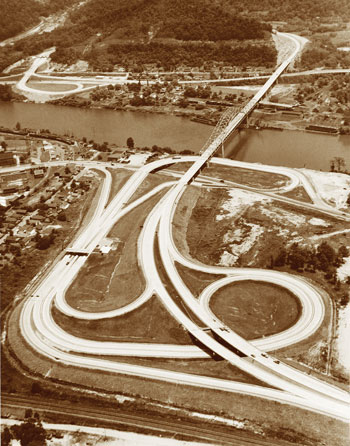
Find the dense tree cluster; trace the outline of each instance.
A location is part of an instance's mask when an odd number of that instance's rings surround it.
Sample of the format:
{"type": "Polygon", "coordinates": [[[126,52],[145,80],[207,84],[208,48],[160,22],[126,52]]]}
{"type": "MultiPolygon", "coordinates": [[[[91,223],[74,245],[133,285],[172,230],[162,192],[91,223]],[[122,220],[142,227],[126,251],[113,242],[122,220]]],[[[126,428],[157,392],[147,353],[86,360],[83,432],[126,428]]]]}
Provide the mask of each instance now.
{"type": "MultiPolygon", "coordinates": [[[[344,263],[344,258],[349,255],[349,251],[345,246],[341,246],[337,251],[329,244],[324,240],[316,249],[298,245],[297,243],[292,244],[289,248],[282,248],[276,257],[271,257],[271,267],[282,267],[286,265],[299,272],[304,271],[314,272],[318,271],[322,271],[326,280],[335,285],[336,289],[340,289],[340,283],[337,277],[337,268],[344,263]]],[[[349,300],[349,296],[345,296],[339,304],[343,305],[349,300]]]]}
{"type": "Polygon", "coordinates": [[[1,435],[1,442],[3,446],[7,446],[11,444],[12,440],[18,440],[21,446],[45,446],[46,442],[47,434],[41,423],[39,415],[36,413],[33,414],[31,409],[27,409],[25,413],[25,421],[18,425],[15,425],[10,428],[5,427],[1,435]]]}
{"type": "Polygon", "coordinates": [[[339,267],[343,262],[343,258],[349,254],[347,248],[342,245],[337,253],[333,247],[324,241],[315,249],[311,249],[307,247],[303,247],[295,243],[288,249],[282,248],[274,261],[274,265],[279,266],[290,265],[292,269],[299,270],[299,269],[308,268],[312,270],[320,270],[326,272],[330,271],[334,267],[339,267]]]}
{"type": "Polygon", "coordinates": [[[340,17],[347,21],[350,19],[350,2],[346,0],[286,0],[282,1],[278,0],[251,0],[248,2],[243,2],[240,0],[216,0],[216,4],[241,12],[248,12],[253,14],[266,20],[283,21],[299,20],[322,19],[327,19],[327,21],[340,17]]]}
{"type": "Polygon", "coordinates": [[[256,20],[233,13],[229,14],[224,9],[214,6],[207,0],[152,0],[148,1],[142,0],[123,0],[116,2],[112,0],[92,0],[69,17],[76,27],[84,28],[90,32],[97,30],[103,33],[111,34],[123,38],[133,38],[137,36],[143,36],[147,38],[154,36],[159,37],[174,38],[178,40],[213,40],[211,41],[238,39],[240,40],[262,38],[266,29],[270,31],[271,27],[256,20]]]}
{"type": "Polygon", "coordinates": [[[329,38],[325,37],[321,39],[319,38],[314,39],[312,43],[307,46],[303,52],[300,62],[302,68],[310,69],[318,67],[337,68],[350,68],[350,54],[346,52],[340,51],[332,44],[329,38]]]}
{"type": "Polygon", "coordinates": [[[251,45],[253,44],[233,45],[228,43],[222,44],[214,44],[206,42],[198,43],[187,43],[175,44],[153,42],[148,45],[133,43],[110,44],[106,54],[101,56],[96,52],[92,50],[90,53],[85,55],[85,59],[94,67],[98,63],[103,63],[103,58],[106,67],[117,64],[130,68],[136,65],[142,67],[143,64],[148,63],[156,64],[166,70],[171,70],[181,65],[196,67],[200,67],[207,61],[212,61],[221,62],[231,65],[237,65],[248,64],[251,66],[267,66],[275,64],[276,53],[275,48],[264,44],[251,45]]]}
{"type": "Polygon", "coordinates": [[[0,101],[10,101],[13,97],[12,89],[10,85],[0,85],[0,101]]]}
{"type": "Polygon", "coordinates": [[[8,38],[20,33],[29,27],[39,22],[40,16],[47,16],[64,8],[72,5],[72,0],[51,0],[43,2],[40,2],[36,0],[13,0],[9,1],[5,0],[0,0],[0,8],[1,12],[0,19],[0,41],[8,38]]]}
{"type": "Polygon", "coordinates": [[[237,64],[246,63],[252,59],[254,65],[262,64],[265,59],[268,63],[275,60],[274,50],[267,45],[249,45],[240,50],[238,45],[222,45],[203,47],[192,42],[241,42],[248,39],[262,39],[270,34],[265,31],[271,31],[270,25],[232,11],[228,13],[221,8],[213,6],[208,0],[152,0],[148,1],[142,0],[91,0],[77,10],[73,10],[65,24],[49,33],[31,36],[15,43],[11,50],[0,48],[0,71],[15,61],[40,52],[49,47],[56,46],[56,52],[51,56],[54,62],[72,64],[78,59],[87,59],[94,66],[109,72],[112,68],[112,64],[131,59],[138,63],[151,63],[155,60],[160,64],[168,66],[175,63],[182,63],[184,57],[186,63],[191,62],[193,67],[206,60],[232,61],[237,57],[237,64]],[[175,41],[181,44],[177,49],[174,45],[175,41]],[[173,53],[169,63],[169,51],[173,53]],[[189,46],[181,45],[185,41],[189,46]],[[121,43],[117,47],[114,42],[121,43]],[[91,49],[85,54],[87,47],[91,49]]]}

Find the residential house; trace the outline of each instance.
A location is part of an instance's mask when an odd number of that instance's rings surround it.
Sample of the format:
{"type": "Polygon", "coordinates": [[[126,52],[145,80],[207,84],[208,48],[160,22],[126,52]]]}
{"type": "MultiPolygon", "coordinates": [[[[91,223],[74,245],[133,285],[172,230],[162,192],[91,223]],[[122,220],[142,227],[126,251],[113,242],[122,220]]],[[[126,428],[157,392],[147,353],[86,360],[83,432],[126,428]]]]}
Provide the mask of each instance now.
{"type": "Polygon", "coordinates": [[[44,177],[45,173],[43,169],[35,169],[34,172],[34,178],[39,178],[44,177]]]}
{"type": "Polygon", "coordinates": [[[0,166],[2,166],[15,165],[16,163],[13,153],[9,152],[4,152],[0,153],[0,166]]]}

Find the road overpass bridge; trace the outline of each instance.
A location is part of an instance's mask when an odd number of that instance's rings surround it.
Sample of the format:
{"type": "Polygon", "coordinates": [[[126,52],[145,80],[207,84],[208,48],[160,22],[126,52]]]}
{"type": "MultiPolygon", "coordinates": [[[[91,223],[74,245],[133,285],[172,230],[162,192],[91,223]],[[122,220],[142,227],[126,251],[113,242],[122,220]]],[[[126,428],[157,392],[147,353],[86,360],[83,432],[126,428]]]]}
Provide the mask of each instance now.
{"type": "Polygon", "coordinates": [[[70,247],[66,249],[66,254],[70,255],[79,256],[87,256],[90,254],[90,250],[88,249],[78,248],[70,247]]]}

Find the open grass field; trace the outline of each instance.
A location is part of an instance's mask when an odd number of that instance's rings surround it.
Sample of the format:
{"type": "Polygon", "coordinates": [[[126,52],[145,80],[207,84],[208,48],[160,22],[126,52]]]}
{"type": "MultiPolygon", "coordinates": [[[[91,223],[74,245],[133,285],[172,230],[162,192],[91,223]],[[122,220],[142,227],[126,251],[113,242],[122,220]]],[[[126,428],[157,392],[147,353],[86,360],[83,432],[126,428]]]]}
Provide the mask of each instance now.
{"type": "Polygon", "coordinates": [[[189,336],[172,317],[163,306],[157,297],[153,296],[149,301],[144,304],[138,309],[123,316],[100,320],[92,321],[79,320],[65,316],[56,309],[53,309],[53,315],[56,323],[69,333],[82,338],[95,340],[106,341],[161,343],[190,344],[191,340],[189,336]]]}
{"type": "Polygon", "coordinates": [[[131,197],[129,201],[129,203],[130,203],[141,197],[159,185],[166,182],[173,181],[175,181],[173,177],[155,173],[156,174],[152,174],[148,175],[141,185],[140,185],[136,191],[131,197]]]}
{"type": "Polygon", "coordinates": [[[267,172],[244,168],[210,164],[210,166],[203,171],[204,175],[218,178],[257,188],[266,189],[266,190],[278,187],[281,187],[289,183],[289,178],[283,175],[267,172]]]}
{"type": "Polygon", "coordinates": [[[137,249],[137,241],[145,218],[160,198],[163,192],[161,192],[133,210],[116,223],[108,235],[114,242],[116,249],[112,249],[108,254],[95,253],[90,256],[67,291],[66,298],[68,304],[83,311],[101,312],[123,307],[138,298],[145,289],[145,280],[138,264],[137,249]]]}
{"type": "Polygon", "coordinates": [[[214,282],[226,276],[217,274],[211,274],[199,271],[192,270],[176,262],[176,267],[182,279],[186,285],[190,290],[194,296],[198,297],[201,292],[209,285],[214,282]]]}
{"type": "Polygon", "coordinates": [[[297,298],[286,289],[269,283],[258,281],[243,281],[239,282],[235,282],[217,290],[212,297],[210,301],[210,307],[214,314],[228,326],[244,338],[250,340],[265,336],[274,334],[287,329],[296,322],[300,313],[300,305],[297,298]]]}
{"type": "Polygon", "coordinates": [[[205,264],[218,264],[223,250],[223,240],[225,235],[231,228],[232,222],[227,219],[224,219],[218,222],[216,218],[219,209],[228,198],[228,192],[224,189],[217,189],[213,190],[202,188],[196,203],[192,208],[191,216],[188,223],[187,230],[183,235],[186,239],[190,254],[192,258],[196,259],[205,264]]]}
{"type": "Polygon", "coordinates": [[[248,374],[224,360],[215,360],[211,358],[205,359],[173,359],[151,358],[121,357],[104,357],[104,359],[108,359],[113,361],[144,366],[157,368],[185,373],[190,373],[196,375],[203,375],[215,378],[225,379],[257,385],[265,387],[269,387],[268,385],[248,374]]]}
{"type": "Polygon", "coordinates": [[[311,199],[305,190],[303,186],[299,186],[288,192],[281,194],[282,197],[286,197],[294,199],[299,201],[308,203],[312,203],[312,201],[311,199]]]}
{"type": "Polygon", "coordinates": [[[18,332],[18,319],[20,307],[18,307],[11,317],[8,336],[12,351],[20,362],[38,376],[46,376],[45,383],[51,380],[62,383],[70,383],[76,386],[116,394],[135,396],[146,403],[153,403],[157,402],[200,412],[225,416],[247,423],[254,430],[261,433],[269,438],[284,439],[294,444],[304,444],[315,446],[324,443],[328,446],[346,446],[348,437],[348,426],[333,419],[300,409],[275,402],[236,393],[223,392],[199,387],[185,386],[153,380],[146,380],[142,378],[124,375],[118,375],[90,370],[83,367],[68,367],[61,363],[50,361],[34,352],[23,340],[18,332]]]}
{"type": "MultiPolygon", "coordinates": [[[[283,175],[273,173],[238,167],[225,166],[212,163],[202,171],[202,175],[233,182],[248,186],[267,190],[283,186],[289,183],[289,178],[283,175]]],[[[171,166],[169,169],[183,172],[190,167],[194,163],[189,163],[178,163],[171,166]]]]}
{"type": "Polygon", "coordinates": [[[64,92],[74,90],[77,88],[77,85],[73,84],[51,83],[37,82],[36,82],[32,81],[27,83],[27,86],[36,90],[42,91],[55,92],[64,92]]]}
{"type": "Polygon", "coordinates": [[[111,188],[109,197],[107,202],[107,206],[127,181],[133,173],[134,172],[124,169],[110,169],[112,180],[111,188]]]}

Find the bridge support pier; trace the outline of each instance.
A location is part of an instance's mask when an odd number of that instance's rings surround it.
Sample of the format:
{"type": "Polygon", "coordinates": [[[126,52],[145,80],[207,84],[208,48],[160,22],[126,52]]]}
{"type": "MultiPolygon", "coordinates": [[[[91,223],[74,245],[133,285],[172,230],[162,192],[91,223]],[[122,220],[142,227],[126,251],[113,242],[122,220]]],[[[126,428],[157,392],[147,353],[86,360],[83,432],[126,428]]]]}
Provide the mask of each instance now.
{"type": "Polygon", "coordinates": [[[224,145],[222,142],[221,147],[221,153],[223,159],[225,156],[224,145]]]}

